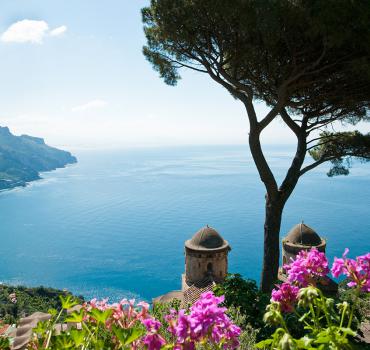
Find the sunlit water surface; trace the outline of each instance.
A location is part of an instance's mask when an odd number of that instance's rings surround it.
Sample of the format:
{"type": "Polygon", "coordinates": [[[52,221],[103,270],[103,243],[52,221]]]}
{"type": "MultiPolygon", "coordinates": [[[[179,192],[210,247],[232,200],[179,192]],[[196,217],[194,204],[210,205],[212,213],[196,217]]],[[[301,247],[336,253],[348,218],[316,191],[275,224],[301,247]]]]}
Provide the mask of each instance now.
{"type": "MultiPolygon", "coordinates": [[[[215,227],[231,245],[229,270],[258,280],[260,274],[264,209],[264,191],[246,146],[219,146],[147,149],[103,152],[75,152],[80,162],[65,169],[43,174],[43,180],[35,182],[27,187],[0,193],[0,281],[14,284],[41,285],[65,288],[90,298],[107,296],[113,299],[132,297],[148,300],[167,291],[180,288],[180,276],[184,268],[183,246],[185,240],[206,224],[215,227]]],[[[345,247],[349,247],[353,256],[370,250],[370,166],[366,164],[355,164],[349,177],[327,178],[328,164],[305,175],[285,207],[281,233],[285,234],[294,225],[303,220],[328,240],[328,256],[341,255],[345,247]]],[[[292,156],[291,149],[282,147],[267,148],[270,163],[280,179],[292,156]]]]}

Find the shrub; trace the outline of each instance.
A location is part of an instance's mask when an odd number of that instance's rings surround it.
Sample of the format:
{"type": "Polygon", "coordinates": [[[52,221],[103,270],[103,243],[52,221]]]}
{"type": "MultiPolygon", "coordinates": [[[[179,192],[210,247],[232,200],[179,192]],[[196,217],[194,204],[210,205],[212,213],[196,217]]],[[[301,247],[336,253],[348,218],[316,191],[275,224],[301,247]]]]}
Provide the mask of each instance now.
{"type": "Polygon", "coordinates": [[[4,337],[0,336],[0,349],[3,350],[10,350],[10,344],[9,339],[4,337]]]}
{"type": "Polygon", "coordinates": [[[244,323],[239,326],[250,329],[251,327],[256,330],[255,334],[258,339],[262,339],[272,334],[273,330],[271,327],[265,325],[263,321],[263,317],[266,307],[269,303],[270,296],[264,293],[259,290],[255,281],[248,279],[243,279],[240,274],[228,274],[223,283],[219,284],[214,287],[214,293],[217,295],[224,295],[225,297],[224,305],[231,310],[238,309],[240,313],[243,317],[244,323]]]}
{"type": "MultiPolygon", "coordinates": [[[[43,312],[47,312],[50,308],[58,309],[61,307],[60,296],[72,295],[69,292],[41,286],[32,288],[23,286],[11,286],[0,284],[0,319],[7,323],[15,323],[20,318],[31,314],[38,311],[43,312]]],[[[76,298],[80,304],[84,301],[82,295],[76,298]]]]}

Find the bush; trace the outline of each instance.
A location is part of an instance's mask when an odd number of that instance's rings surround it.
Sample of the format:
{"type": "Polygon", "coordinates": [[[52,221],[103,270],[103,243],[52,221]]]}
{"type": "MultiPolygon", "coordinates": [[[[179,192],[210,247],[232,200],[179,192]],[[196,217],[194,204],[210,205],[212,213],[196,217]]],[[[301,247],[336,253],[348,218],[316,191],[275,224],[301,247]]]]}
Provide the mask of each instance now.
{"type": "Polygon", "coordinates": [[[270,299],[269,295],[263,293],[259,290],[255,281],[248,279],[243,279],[240,274],[228,274],[224,282],[214,287],[214,293],[217,295],[224,295],[225,297],[224,305],[232,310],[237,308],[243,317],[244,323],[239,325],[244,329],[250,329],[251,327],[256,330],[256,334],[257,339],[261,339],[272,334],[273,330],[271,327],[266,325],[263,321],[263,317],[266,307],[269,303],[270,299]]]}
{"type": "MultiPolygon", "coordinates": [[[[26,316],[38,311],[42,312],[46,312],[50,309],[57,309],[61,308],[60,296],[72,295],[67,291],[63,291],[51,288],[47,288],[43,286],[32,288],[21,286],[11,286],[0,284],[0,319],[9,324],[16,323],[19,318],[26,316]]],[[[75,299],[81,304],[85,301],[81,295],[75,299]]]]}
{"type": "Polygon", "coordinates": [[[241,313],[240,309],[230,306],[227,311],[227,313],[236,325],[240,327],[242,331],[241,332],[239,339],[240,344],[239,349],[242,350],[251,350],[255,349],[257,338],[259,331],[251,326],[246,320],[247,316],[241,313]]]}

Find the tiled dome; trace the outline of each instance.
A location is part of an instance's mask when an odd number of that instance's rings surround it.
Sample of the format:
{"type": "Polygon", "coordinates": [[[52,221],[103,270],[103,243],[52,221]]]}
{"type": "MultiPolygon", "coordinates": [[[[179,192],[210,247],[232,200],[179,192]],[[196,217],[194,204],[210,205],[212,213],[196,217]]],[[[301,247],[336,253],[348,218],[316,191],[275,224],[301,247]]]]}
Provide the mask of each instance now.
{"type": "Polygon", "coordinates": [[[223,239],[219,233],[214,229],[208,226],[201,228],[190,240],[185,241],[185,246],[193,250],[221,250],[227,248],[229,245],[227,241],[223,239]]]}
{"type": "Polygon", "coordinates": [[[303,223],[299,223],[301,224],[298,224],[293,227],[285,238],[285,241],[290,243],[293,244],[305,245],[310,246],[319,246],[322,242],[322,240],[318,234],[311,228],[303,223]]]}

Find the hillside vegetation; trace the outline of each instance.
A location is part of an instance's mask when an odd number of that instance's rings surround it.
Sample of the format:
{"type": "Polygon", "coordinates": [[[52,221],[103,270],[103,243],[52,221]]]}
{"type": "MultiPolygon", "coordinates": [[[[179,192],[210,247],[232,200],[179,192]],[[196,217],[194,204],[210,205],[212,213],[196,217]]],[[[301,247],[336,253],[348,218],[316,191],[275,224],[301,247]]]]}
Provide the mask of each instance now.
{"type": "Polygon", "coordinates": [[[39,172],[55,170],[57,168],[61,168],[68,164],[76,163],[77,159],[69,152],[57,149],[46,145],[43,139],[26,135],[16,136],[11,133],[7,127],[0,127],[0,190],[11,188],[18,186],[25,186],[27,182],[39,179],[40,177],[39,172]]]}
{"type": "MultiPolygon", "coordinates": [[[[48,312],[49,309],[58,309],[62,307],[60,296],[70,295],[69,291],[64,291],[52,288],[42,287],[44,286],[37,287],[11,286],[0,284],[0,321],[11,324],[16,322],[20,318],[31,314],[38,311],[41,312],[48,312]]],[[[81,295],[75,299],[82,304],[83,301],[83,297],[81,295]]]]}

